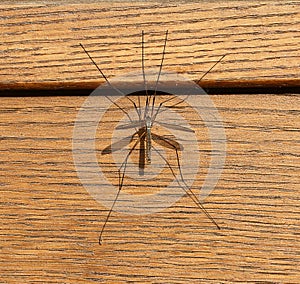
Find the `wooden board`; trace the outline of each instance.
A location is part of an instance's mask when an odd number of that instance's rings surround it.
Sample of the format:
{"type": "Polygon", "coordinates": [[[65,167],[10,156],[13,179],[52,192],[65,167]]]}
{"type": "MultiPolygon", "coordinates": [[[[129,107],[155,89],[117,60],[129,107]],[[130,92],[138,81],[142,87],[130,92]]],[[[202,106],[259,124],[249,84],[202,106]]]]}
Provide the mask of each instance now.
{"type": "Polygon", "coordinates": [[[223,119],[227,137],[227,157],[224,171],[215,190],[206,200],[205,205],[221,227],[220,231],[211,224],[187,196],[160,213],[143,216],[136,216],[113,213],[103,236],[103,246],[98,245],[99,232],[107,214],[107,209],[92,198],[83,187],[77,176],[72,155],[72,139],[73,125],[79,108],[85,97],[53,97],[1,98],[0,123],[1,142],[0,146],[1,222],[1,283],[100,283],[123,283],[131,281],[135,283],[232,283],[243,282],[298,283],[300,251],[299,232],[299,155],[300,97],[291,95],[258,95],[211,96],[223,119]]]}
{"type": "MultiPolygon", "coordinates": [[[[299,158],[300,99],[297,93],[280,93],[278,86],[299,87],[299,57],[300,15],[299,1],[287,0],[283,1],[215,1],[158,3],[154,2],[114,2],[70,1],[47,4],[43,1],[9,2],[0,5],[0,86],[1,94],[0,119],[0,185],[1,191],[0,224],[1,232],[0,283],[299,283],[300,263],[299,158]],[[145,70],[159,67],[165,33],[169,29],[166,55],[163,69],[180,73],[195,81],[223,55],[227,54],[223,61],[201,82],[201,86],[218,88],[229,87],[261,87],[275,88],[276,94],[255,94],[213,95],[212,98],[224,122],[227,140],[227,157],[223,173],[214,191],[205,201],[205,207],[221,226],[219,231],[186,195],[176,203],[155,215],[136,216],[113,213],[104,233],[102,247],[98,243],[99,233],[108,211],[88,194],[78,177],[73,161],[72,140],[75,118],[86,97],[73,95],[98,86],[103,80],[78,43],[83,43],[109,78],[141,70],[141,30],[145,30],[145,70]]],[[[203,155],[207,158],[210,143],[198,135],[203,155]]],[[[201,184],[204,176],[198,175],[195,185],[201,184]]],[[[107,139],[100,140],[100,147],[106,147],[107,139]]]]}
{"type": "Polygon", "coordinates": [[[0,6],[0,33],[2,43],[0,47],[0,88],[64,88],[93,87],[104,80],[78,44],[82,43],[88,49],[93,57],[109,78],[132,71],[141,71],[141,31],[145,30],[145,66],[147,70],[159,67],[165,31],[169,29],[169,35],[164,69],[184,74],[190,79],[197,80],[217,60],[223,55],[228,54],[220,65],[202,81],[202,86],[213,85],[241,85],[245,86],[260,85],[300,85],[299,76],[300,1],[288,0],[286,1],[206,1],[186,3],[169,2],[163,3],[147,2],[109,2],[91,3],[86,1],[81,4],[69,4],[36,2],[36,4],[4,4],[0,6]]]}

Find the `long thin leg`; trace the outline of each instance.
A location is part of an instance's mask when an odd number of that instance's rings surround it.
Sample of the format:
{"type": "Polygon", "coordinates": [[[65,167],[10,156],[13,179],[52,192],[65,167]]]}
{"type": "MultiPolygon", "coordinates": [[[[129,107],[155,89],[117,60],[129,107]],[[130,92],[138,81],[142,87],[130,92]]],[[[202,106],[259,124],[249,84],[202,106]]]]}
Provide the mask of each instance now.
{"type": "Polygon", "coordinates": [[[142,134],[139,134],[137,141],[135,143],[126,156],[124,160],[119,168],[120,171],[124,166],[124,171],[127,165],[127,162],[129,157],[137,145],[141,140],[142,139],[145,137],[146,133],[144,130],[142,134]]]}
{"type": "Polygon", "coordinates": [[[216,65],[222,61],[227,54],[224,54],[223,56],[210,67],[210,69],[203,74],[197,82],[196,80],[196,84],[199,84],[205,76],[209,73],[210,73],[210,72],[216,65]]]}
{"type": "Polygon", "coordinates": [[[181,178],[181,179],[185,186],[189,191],[196,201],[198,205],[209,219],[215,224],[218,229],[220,229],[219,225],[216,222],[213,218],[207,211],[199,200],[198,198],[190,188],[189,188],[184,179],[183,176],[181,169],[179,157],[177,149],[175,150],[176,154],[177,162],[179,171],[181,178]]]}
{"type": "MultiPolygon", "coordinates": [[[[197,84],[199,85],[200,81],[208,74],[209,74],[216,65],[222,61],[227,54],[224,54],[223,56],[210,67],[208,71],[206,71],[196,83],[197,84]]],[[[152,116],[153,121],[155,121],[156,117],[157,117],[158,113],[161,113],[165,111],[165,110],[160,111],[162,106],[167,102],[171,101],[171,100],[175,99],[175,95],[174,97],[168,99],[163,102],[161,102],[159,106],[154,115],[155,116],[152,116]]],[[[167,107],[170,108],[175,107],[183,103],[187,100],[190,95],[187,95],[185,98],[174,104],[167,107]]]]}
{"type": "Polygon", "coordinates": [[[126,171],[127,166],[127,162],[131,154],[138,144],[142,138],[143,136],[144,138],[145,134],[144,132],[142,135],[138,137],[138,139],[128,153],[125,158],[118,170],[119,180],[119,185],[118,191],[116,195],[112,205],[109,211],[101,230],[99,236],[99,245],[103,244],[102,243],[102,237],[104,230],[112,212],[118,198],[123,186],[124,178],[126,171]],[[124,166],[123,172],[121,174],[121,171],[124,166]]]}
{"type": "Polygon", "coordinates": [[[90,55],[88,51],[84,48],[84,47],[80,42],[80,45],[84,51],[88,56],[92,62],[96,67],[103,77],[109,86],[119,93],[120,94],[124,96],[125,94],[120,90],[111,84],[103,72],[99,67],[94,60],[90,55]]]}
{"type": "MultiPolygon", "coordinates": [[[[119,89],[112,85],[104,73],[101,69],[96,63],[89,53],[81,43],[80,44],[80,45],[89,58],[96,67],[109,86],[123,96],[125,96],[125,94],[120,90],[119,89]]],[[[116,103],[111,100],[108,96],[104,96],[120,109],[125,113],[130,120],[131,122],[131,119],[126,111],[116,103]]],[[[134,101],[127,96],[125,97],[134,105],[137,112],[139,116],[140,117],[139,113],[138,113],[136,105],[134,101]]]]}
{"type": "Polygon", "coordinates": [[[168,30],[167,30],[165,35],[165,39],[164,44],[162,55],[161,62],[158,75],[156,82],[154,93],[155,96],[157,89],[157,88],[161,73],[163,65],[165,55],[166,47],[168,36],[168,30]]]}
{"type": "Polygon", "coordinates": [[[152,103],[151,118],[153,115],[154,108],[156,96],[158,84],[160,77],[161,73],[164,60],[165,55],[166,47],[168,36],[168,29],[166,32],[164,44],[162,56],[160,67],[158,75],[156,82],[154,93],[152,101],[152,103]]]}
{"type": "Polygon", "coordinates": [[[163,104],[174,99],[176,97],[174,96],[160,103],[155,113],[152,117],[152,121],[154,122],[155,121],[158,114],[164,111],[160,111],[161,107],[163,106],[163,104]]]}
{"type": "MultiPolygon", "coordinates": [[[[188,186],[184,180],[183,177],[179,160],[178,152],[176,148],[174,147],[176,154],[177,159],[178,169],[180,173],[181,180],[184,185],[184,186],[181,185],[170,164],[167,160],[156,148],[152,146],[153,148],[165,162],[167,164],[178,184],[193,201],[196,205],[197,207],[201,209],[211,222],[219,229],[221,228],[219,226],[213,218],[206,210],[197,197],[193,192],[188,186]]],[[[170,145],[172,146],[171,142],[170,145]]],[[[168,142],[167,139],[166,142],[168,142]]]]}
{"type": "Polygon", "coordinates": [[[114,207],[121,191],[123,184],[125,174],[125,170],[122,175],[121,177],[120,169],[119,171],[118,169],[119,181],[119,186],[118,191],[111,207],[103,225],[99,235],[99,245],[103,244],[102,243],[102,235],[104,231],[106,224],[107,224],[114,207]]]}
{"type": "MultiPolygon", "coordinates": [[[[148,98],[148,93],[147,82],[145,72],[145,56],[144,39],[144,32],[142,29],[142,72],[143,76],[144,88],[146,95],[147,100],[148,98]]],[[[141,106],[140,101],[140,97],[138,96],[139,109],[141,106]]],[[[140,110],[140,115],[141,113],[141,108],[140,110]]],[[[141,120],[141,115],[140,118],[141,120]]]]}

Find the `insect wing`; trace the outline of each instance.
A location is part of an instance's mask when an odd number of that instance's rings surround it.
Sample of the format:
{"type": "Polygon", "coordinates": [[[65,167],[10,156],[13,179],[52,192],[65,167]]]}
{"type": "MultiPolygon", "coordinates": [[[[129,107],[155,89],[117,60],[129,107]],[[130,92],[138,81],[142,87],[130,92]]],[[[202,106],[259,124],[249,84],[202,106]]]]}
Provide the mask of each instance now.
{"type": "Polygon", "coordinates": [[[162,126],[172,129],[179,130],[187,132],[193,133],[196,132],[192,129],[182,126],[174,124],[162,122],[156,121],[155,122],[162,126]]]}
{"type": "Polygon", "coordinates": [[[124,129],[137,128],[137,127],[139,128],[143,126],[144,126],[145,122],[144,124],[144,121],[137,120],[126,124],[120,125],[117,126],[116,129],[124,129]]]}

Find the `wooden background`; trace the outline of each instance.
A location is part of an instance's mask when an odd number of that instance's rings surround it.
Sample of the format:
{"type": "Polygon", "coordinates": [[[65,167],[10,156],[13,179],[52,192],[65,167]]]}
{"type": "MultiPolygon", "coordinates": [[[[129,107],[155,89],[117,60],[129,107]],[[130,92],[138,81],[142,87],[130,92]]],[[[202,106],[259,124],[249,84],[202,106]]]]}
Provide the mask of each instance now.
{"type": "Polygon", "coordinates": [[[0,83],[1,93],[0,118],[0,139],[1,233],[0,283],[275,283],[299,283],[300,265],[299,148],[300,106],[299,88],[300,38],[300,1],[220,1],[195,3],[117,2],[46,4],[41,1],[26,4],[0,4],[0,83]],[[144,216],[129,216],[114,212],[104,235],[104,245],[98,246],[98,234],[108,211],[88,194],[78,179],[72,157],[72,130],[77,113],[89,90],[104,81],[78,45],[84,44],[109,78],[141,69],[141,30],[145,31],[146,51],[146,68],[159,66],[164,35],[168,28],[169,34],[164,68],[183,74],[192,80],[197,80],[221,55],[228,55],[202,82],[203,87],[267,87],[268,93],[226,95],[217,93],[211,96],[223,119],[227,138],[227,158],[224,171],[215,190],[205,201],[205,205],[222,228],[219,232],[195,207],[188,197],[184,197],[171,207],[160,213],[144,216]]]}

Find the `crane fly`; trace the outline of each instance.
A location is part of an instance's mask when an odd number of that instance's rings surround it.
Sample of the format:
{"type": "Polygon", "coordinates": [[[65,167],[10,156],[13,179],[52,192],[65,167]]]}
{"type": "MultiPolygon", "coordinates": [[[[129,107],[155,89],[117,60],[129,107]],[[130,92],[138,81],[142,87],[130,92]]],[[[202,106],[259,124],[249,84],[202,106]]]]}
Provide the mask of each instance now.
{"type": "MultiPolygon", "coordinates": [[[[115,130],[134,130],[133,134],[127,137],[109,145],[101,151],[102,155],[110,154],[123,148],[132,142],[133,144],[118,169],[118,189],[115,197],[100,231],[99,238],[99,244],[102,245],[102,236],[124,184],[126,173],[128,160],[134,151],[139,147],[139,168],[144,168],[152,163],[152,153],[155,152],[168,167],[172,175],[180,187],[217,228],[220,229],[219,225],[216,222],[203,206],[197,197],[186,183],[182,173],[179,152],[183,150],[183,146],[176,140],[176,137],[168,137],[164,135],[160,135],[153,131],[154,124],[166,129],[173,129],[187,133],[194,133],[195,131],[191,128],[173,123],[159,121],[157,118],[159,114],[165,111],[164,107],[172,109],[180,108],[184,108],[183,104],[186,99],[181,100],[178,102],[174,102],[174,96],[166,99],[161,102],[157,103],[158,90],[158,85],[162,70],[164,59],[166,52],[166,47],[168,36],[168,31],[166,31],[161,60],[154,89],[148,89],[145,71],[144,61],[144,31],[142,31],[142,69],[144,90],[135,96],[137,98],[137,102],[130,96],[126,95],[119,89],[114,86],[107,78],[103,72],[82,44],[80,46],[101,74],[109,86],[118,93],[125,96],[132,105],[138,118],[133,120],[127,111],[117,103],[110,101],[127,116],[130,121],[116,126],[115,130]],[[156,145],[170,149],[175,153],[177,165],[175,170],[178,170],[180,178],[178,179],[173,168],[167,159],[156,147],[156,145]],[[145,102],[142,107],[142,97],[145,102]],[[166,104],[171,102],[171,106],[166,104]]],[[[197,85],[225,56],[224,54],[209,70],[205,72],[197,82],[197,85]]]]}

